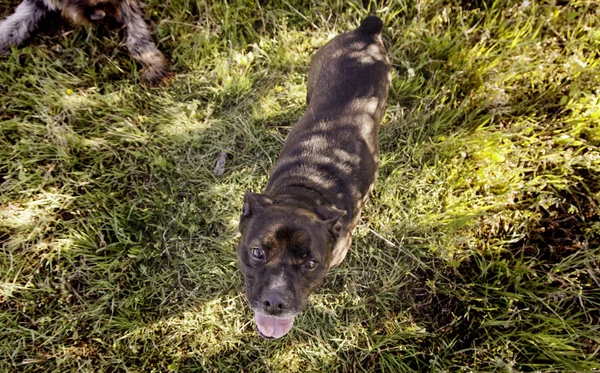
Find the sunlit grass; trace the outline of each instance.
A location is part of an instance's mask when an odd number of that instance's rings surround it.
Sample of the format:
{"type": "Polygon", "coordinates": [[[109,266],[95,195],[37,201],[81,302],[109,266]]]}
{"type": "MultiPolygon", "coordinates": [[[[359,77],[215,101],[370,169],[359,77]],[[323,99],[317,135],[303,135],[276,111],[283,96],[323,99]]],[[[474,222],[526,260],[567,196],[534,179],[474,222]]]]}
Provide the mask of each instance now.
{"type": "MultiPolygon", "coordinates": [[[[57,30],[45,31],[0,61],[0,366],[0,371],[181,371],[196,371],[591,372],[600,370],[600,213],[600,92],[598,88],[600,9],[594,2],[574,1],[568,3],[423,1],[371,2],[368,9],[356,1],[247,3],[176,0],[168,3],[148,0],[148,13],[161,49],[171,60],[177,76],[169,87],[148,89],[139,85],[139,70],[120,43],[122,32],[105,27],[78,30],[57,22],[57,30]],[[258,338],[243,293],[243,282],[236,265],[237,222],[244,190],[261,191],[288,131],[304,110],[306,75],[311,54],[335,34],[353,28],[371,10],[385,21],[384,36],[394,68],[389,104],[380,135],[382,158],[380,176],[345,262],[329,276],[289,335],[275,342],[258,338]],[[227,155],[223,175],[213,172],[224,151],[227,155]]],[[[7,12],[17,4],[0,0],[0,8],[7,12]]]]}

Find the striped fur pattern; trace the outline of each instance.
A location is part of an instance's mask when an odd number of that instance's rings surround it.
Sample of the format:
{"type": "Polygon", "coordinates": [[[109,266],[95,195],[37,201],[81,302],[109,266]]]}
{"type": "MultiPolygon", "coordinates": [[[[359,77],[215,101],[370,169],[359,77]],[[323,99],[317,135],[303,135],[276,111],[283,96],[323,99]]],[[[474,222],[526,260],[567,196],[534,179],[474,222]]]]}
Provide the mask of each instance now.
{"type": "Polygon", "coordinates": [[[47,15],[52,12],[60,12],[62,16],[77,25],[87,25],[110,17],[123,24],[126,29],[127,35],[125,44],[133,58],[144,66],[141,72],[142,80],[151,85],[156,85],[168,82],[172,75],[167,61],[154,43],[150,29],[144,18],[144,4],[138,0],[23,0],[12,14],[0,22],[0,55],[7,55],[11,48],[20,45],[32,35],[44,20],[47,15]]]}

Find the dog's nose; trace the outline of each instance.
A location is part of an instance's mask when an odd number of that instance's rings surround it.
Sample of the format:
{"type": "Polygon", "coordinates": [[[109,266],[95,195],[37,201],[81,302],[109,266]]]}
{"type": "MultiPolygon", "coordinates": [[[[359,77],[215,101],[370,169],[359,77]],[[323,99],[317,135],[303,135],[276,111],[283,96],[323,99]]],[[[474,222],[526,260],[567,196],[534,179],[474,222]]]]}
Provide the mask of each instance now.
{"type": "Polygon", "coordinates": [[[284,300],[282,296],[276,293],[272,293],[264,296],[263,301],[264,310],[269,314],[274,315],[281,313],[286,310],[286,305],[284,300]]]}

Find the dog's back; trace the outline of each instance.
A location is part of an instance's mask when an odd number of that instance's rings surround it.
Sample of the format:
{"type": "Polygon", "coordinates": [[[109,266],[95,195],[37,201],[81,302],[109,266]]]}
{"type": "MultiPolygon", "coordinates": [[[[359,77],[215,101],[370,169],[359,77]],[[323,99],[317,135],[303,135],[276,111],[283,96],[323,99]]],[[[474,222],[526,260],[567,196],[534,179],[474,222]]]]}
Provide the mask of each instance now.
{"type": "Polygon", "coordinates": [[[347,212],[345,225],[351,230],[357,222],[360,211],[376,178],[379,161],[378,128],[386,105],[390,81],[390,68],[386,51],[381,39],[382,22],[379,18],[371,16],[365,19],[357,29],[338,36],[321,48],[312,58],[308,76],[307,110],[287,137],[284,147],[267,186],[266,192],[273,195],[297,184],[315,190],[314,197],[322,199],[316,202],[325,205],[332,205],[347,212]]]}
{"type": "Polygon", "coordinates": [[[309,68],[307,90],[308,113],[312,111],[321,115],[331,114],[338,115],[344,110],[373,112],[375,121],[379,122],[384,111],[387,95],[381,97],[374,89],[381,90],[388,87],[382,87],[383,82],[389,82],[389,63],[387,54],[381,38],[383,24],[381,20],[373,15],[365,18],[359,27],[353,31],[338,36],[319,49],[313,57],[309,68]],[[375,98],[379,98],[374,110],[360,106],[368,101],[370,105],[374,105],[375,98]]]}

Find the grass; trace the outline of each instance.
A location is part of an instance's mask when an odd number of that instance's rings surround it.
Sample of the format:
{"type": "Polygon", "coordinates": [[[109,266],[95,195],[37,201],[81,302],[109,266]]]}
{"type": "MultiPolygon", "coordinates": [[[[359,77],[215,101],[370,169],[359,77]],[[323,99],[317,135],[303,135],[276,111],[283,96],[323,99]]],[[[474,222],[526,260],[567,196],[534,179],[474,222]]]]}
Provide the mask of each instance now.
{"type": "MultiPolygon", "coordinates": [[[[169,87],[148,89],[139,85],[138,68],[120,44],[123,32],[106,26],[80,30],[58,21],[0,62],[0,366],[1,372],[381,371],[406,372],[600,372],[600,93],[598,86],[600,35],[600,5],[595,1],[487,1],[429,0],[308,2],[277,0],[263,4],[238,0],[226,2],[176,0],[148,1],[148,11],[160,47],[171,59],[177,77],[169,87]],[[352,28],[371,11],[385,21],[385,38],[394,68],[393,84],[381,134],[382,165],[374,194],[355,233],[353,246],[342,266],[331,273],[289,335],[275,342],[258,338],[243,293],[243,281],[236,267],[237,222],[244,190],[261,191],[288,131],[303,111],[307,68],[311,54],[335,34],[352,28]],[[224,173],[218,177],[214,167],[223,151],[227,154],[224,173]]],[[[0,0],[0,14],[7,15],[17,2],[0,0]]]]}

